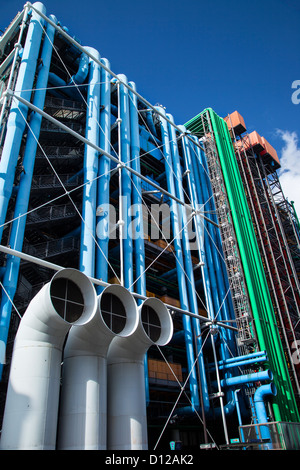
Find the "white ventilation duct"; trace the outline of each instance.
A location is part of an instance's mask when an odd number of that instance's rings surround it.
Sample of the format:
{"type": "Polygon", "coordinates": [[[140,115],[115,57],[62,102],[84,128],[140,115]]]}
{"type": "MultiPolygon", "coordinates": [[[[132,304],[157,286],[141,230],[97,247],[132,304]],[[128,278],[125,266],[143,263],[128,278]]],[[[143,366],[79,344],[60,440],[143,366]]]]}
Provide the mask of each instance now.
{"type": "Polygon", "coordinates": [[[98,298],[98,309],[90,322],[83,327],[73,326],[70,331],[64,352],[64,357],[60,411],[58,434],[58,449],[65,450],[105,450],[107,446],[107,352],[112,339],[117,335],[123,338],[132,334],[138,326],[138,312],[136,302],[130,292],[120,285],[112,285],[105,288],[98,298]]]}
{"type": "Polygon", "coordinates": [[[93,316],[97,306],[97,295],[93,285],[87,277],[79,271],[67,268],[57,272],[52,278],[31,301],[21,321],[15,340],[2,429],[1,448],[7,450],[54,450],[56,445],[56,438],[61,372],[62,350],[66,336],[72,324],[83,325],[93,316]]]}
{"type": "Polygon", "coordinates": [[[107,418],[108,434],[108,450],[148,450],[146,407],[144,358],[149,347],[155,344],[161,346],[166,345],[171,339],[173,332],[173,325],[171,317],[165,305],[158,298],[148,298],[139,308],[139,323],[135,332],[129,337],[125,338],[117,337],[113,339],[108,352],[108,414],[107,418]]]}

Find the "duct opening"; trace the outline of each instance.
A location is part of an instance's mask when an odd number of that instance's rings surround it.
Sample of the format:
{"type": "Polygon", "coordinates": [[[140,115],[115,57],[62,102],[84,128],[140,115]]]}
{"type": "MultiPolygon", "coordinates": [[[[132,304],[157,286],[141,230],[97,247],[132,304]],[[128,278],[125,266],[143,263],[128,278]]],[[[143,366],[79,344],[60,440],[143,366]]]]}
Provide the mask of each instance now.
{"type": "Polygon", "coordinates": [[[127,315],[126,314],[126,309],[122,301],[116,295],[109,293],[104,292],[101,298],[100,304],[101,312],[103,319],[105,323],[113,333],[118,334],[122,332],[125,328],[127,315]]]}
{"type": "Polygon", "coordinates": [[[84,310],[84,300],[83,295],[78,285],[69,279],[65,278],[57,278],[52,281],[50,291],[51,300],[54,307],[57,312],[63,319],[69,323],[73,323],[77,321],[81,316],[84,310]]]}
{"type": "Polygon", "coordinates": [[[161,325],[159,317],[154,309],[148,305],[143,304],[141,315],[142,325],[146,333],[151,340],[151,341],[156,342],[158,341],[161,335],[161,325]]]}

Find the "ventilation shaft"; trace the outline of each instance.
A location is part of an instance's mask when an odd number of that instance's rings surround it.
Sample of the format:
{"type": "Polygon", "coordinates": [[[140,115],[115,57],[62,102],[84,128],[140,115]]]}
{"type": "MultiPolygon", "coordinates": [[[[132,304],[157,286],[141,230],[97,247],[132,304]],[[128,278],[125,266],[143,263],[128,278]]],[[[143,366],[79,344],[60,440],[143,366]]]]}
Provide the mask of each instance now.
{"type": "Polygon", "coordinates": [[[136,302],[130,292],[120,285],[110,285],[104,289],[98,298],[98,308],[90,322],[82,327],[72,326],[65,347],[62,380],[62,385],[58,434],[58,449],[67,450],[105,450],[107,445],[106,441],[107,411],[107,351],[112,340],[116,337],[126,340],[135,330],[138,322],[138,314],[136,302]]]}
{"type": "Polygon", "coordinates": [[[147,298],[139,308],[139,320],[138,327],[132,335],[126,338],[115,337],[110,346],[108,353],[108,380],[107,439],[107,450],[148,450],[147,436],[146,397],[145,391],[144,358],[146,353],[150,346],[154,345],[163,346],[169,342],[173,333],[173,326],[171,317],[165,305],[158,298],[147,298]]]}
{"type": "Polygon", "coordinates": [[[21,321],[15,340],[2,429],[1,448],[7,450],[55,450],[56,440],[61,372],[62,351],[66,336],[72,325],[84,325],[95,313],[97,306],[97,296],[93,285],[83,273],[74,269],[67,268],[57,272],[49,283],[47,283],[31,301],[21,321]]]}

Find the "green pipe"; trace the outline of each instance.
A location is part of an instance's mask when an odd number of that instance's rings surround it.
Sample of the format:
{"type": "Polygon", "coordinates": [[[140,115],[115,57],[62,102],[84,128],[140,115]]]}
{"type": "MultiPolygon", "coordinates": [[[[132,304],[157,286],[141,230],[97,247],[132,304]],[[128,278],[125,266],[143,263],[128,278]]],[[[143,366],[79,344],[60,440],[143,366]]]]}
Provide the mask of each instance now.
{"type": "Polygon", "coordinates": [[[208,108],[185,124],[188,130],[201,136],[205,133],[201,118],[209,116],[218,152],[231,211],[230,215],[235,229],[237,241],[246,282],[258,341],[261,350],[266,350],[269,358],[268,366],[273,371],[275,384],[278,392],[272,403],[275,421],[282,421],[295,422],[299,421],[299,415],[289,375],[270,295],[249,210],[233,146],[227,126],[224,120],[217,115],[211,108],[208,108]]]}
{"type": "Polygon", "coordinates": [[[294,205],[294,201],[291,201],[291,205],[293,210],[294,216],[297,222],[297,226],[300,231],[300,224],[298,216],[294,205]]]}

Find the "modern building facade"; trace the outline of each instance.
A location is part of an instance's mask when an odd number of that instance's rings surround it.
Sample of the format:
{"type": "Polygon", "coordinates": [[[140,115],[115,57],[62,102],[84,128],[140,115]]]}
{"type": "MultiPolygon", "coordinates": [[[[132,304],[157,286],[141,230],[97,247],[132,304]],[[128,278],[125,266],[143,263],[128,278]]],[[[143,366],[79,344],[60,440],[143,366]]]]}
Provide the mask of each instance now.
{"type": "Polygon", "coordinates": [[[230,447],[232,438],[261,449],[299,448],[299,359],[297,352],[299,329],[299,223],[293,207],[283,195],[277,171],[281,167],[275,150],[258,133],[248,135],[243,118],[236,111],[223,119],[208,108],[182,126],[161,106],[154,106],[139,94],[136,84],[111,70],[109,61],[92,47],[83,47],[54,15],[48,16],[43,3],[26,4],[0,38],[0,76],[1,84],[0,150],[1,303],[0,307],[2,448],[79,449],[170,449],[170,441],[183,448],[230,447]],[[64,321],[59,345],[51,323],[57,313],[64,321]],[[30,376],[34,363],[40,378],[30,376]],[[18,351],[30,344],[32,354],[18,351]],[[45,353],[45,361],[39,361],[41,344],[45,353]],[[55,363],[49,351],[56,350],[55,363]],[[17,364],[22,373],[16,376],[17,364]],[[25,333],[30,330],[30,341],[25,333]]]}

